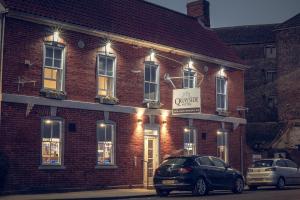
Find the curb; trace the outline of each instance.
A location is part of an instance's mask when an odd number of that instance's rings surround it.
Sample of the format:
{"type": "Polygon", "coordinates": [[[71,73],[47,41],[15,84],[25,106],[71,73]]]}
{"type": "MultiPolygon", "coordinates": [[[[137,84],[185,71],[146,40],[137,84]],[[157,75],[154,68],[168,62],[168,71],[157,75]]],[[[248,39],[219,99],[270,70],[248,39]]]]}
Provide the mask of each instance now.
{"type": "Polygon", "coordinates": [[[90,197],[84,198],[65,198],[63,199],[70,200],[82,200],[89,199],[94,200],[92,199],[96,200],[100,200],[105,199],[105,200],[116,199],[122,199],[137,198],[143,198],[156,196],[156,194],[150,194],[146,195],[134,195],[122,196],[118,196],[120,197],[116,196],[112,197],[113,196],[103,197],[92,197],[88,198],[90,197]]]}

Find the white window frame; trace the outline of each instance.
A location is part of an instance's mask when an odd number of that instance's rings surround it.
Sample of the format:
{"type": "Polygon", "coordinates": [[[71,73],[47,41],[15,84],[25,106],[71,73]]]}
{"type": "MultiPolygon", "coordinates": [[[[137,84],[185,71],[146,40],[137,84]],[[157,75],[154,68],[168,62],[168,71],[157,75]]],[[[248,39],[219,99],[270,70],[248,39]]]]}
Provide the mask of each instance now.
{"type": "MultiPolygon", "coordinates": [[[[65,91],[65,54],[65,46],[56,42],[48,42],[43,44],[43,63],[42,80],[42,86],[43,90],[61,91],[65,91]],[[46,79],[44,76],[45,67],[46,68],[59,70],[61,74],[61,78],[60,83],[61,81],[60,88],[59,88],[55,90],[54,90],[50,88],[45,88],[44,81],[46,79]],[[62,51],[61,60],[61,67],[60,69],[56,67],[46,66],[46,48],[48,47],[53,48],[53,52],[54,54],[54,49],[59,49],[62,51]]],[[[53,55],[53,59],[54,61],[54,57],[53,55]]],[[[52,79],[47,79],[50,80],[52,79]]]]}
{"type": "Polygon", "coordinates": [[[187,155],[197,155],[197,132],[195,128],[193,127],[184,127],[183,134],[184,134],[183,143],[184,154],[187,155]],[[184,152],[189,152],[184,150],[186,150],[185,145],[186,144],[185,141],[185,134],[189,134],[189,140],[190,140],[192,136],[193,138],[194,143],[193,141],[193,143],[189,142],[189,144],[193,144],[192,150],[192,154],[186,153],[184,152]]]}
{"type": "Polygon", "coordinates": [[[110,97],[116,97],[116,60],[117,60],[115,55],[109,55],[101,53],[97,55],[97,87],[96,96],[98,97],[105,96],[103,95],[99,95],[99,76],[108,77],[113,79],[112,96],[110,97]],[[100,57],[105,58],[106,62],[105,66],[106,72],[106,74],[100,74],[99,65],[100,64],[99,59],[102,58],[100,57]],[[113,66],[112,73],[113,73],[112,76],[108,75],[107,74],[107,58],[112,59],[113,61],[113,66]]]}
{"type": "MultiPolygon", "coordinates": [[[[151,61],[146,61],[144,65],[144,86],[143,84],[144,92],[144,102],[159,102],[160,100],[160,92],[159,75],[159,65],[158,65],[151,61]],[[156,84],[157,88],[155,94],[156,92],[155,96],[155,99],[150,99],[146,97],[145,84],[147,83],[152,84],[156,84]],[[156,68],[156,78],[155,82],[151,82],[151,72],[150,73],[150,81],[146,81],[146,66],[150,66],[151,68],[154,67],[156,68]]],[[[149,70],[151,71],[151,69],[149,70]]]]}
{"type": "Polygon", "coordinates": [[[100,120],[102,121],[97,121],[96,134],[97,145],[96,150],[96,167],[107,167],[116,166],[116,123],[112,121],[106,120],[107,121],[100,120]],[[98,154],[99,148],[98,150],[99,134],[98,135],[100,128],[107,128],[105,127],[101,127],[101,124],[108,125],[112,126],[112,151],[114,151],[110,154],[112,155],[111,162],[110,164],[100,164],[98,161],[98,154]]]}
{"type": "Polygon", "coordinates": [[[216,79],[216,110],[219,111],[227,111],[228,109],[228,82],[226,77],[221,76],[217,76],[216,79]],[[224,89],[224,93],[218,92],[218,80],[223,80],[225,82],[224,89]],[[219,108],[218,101],[218,96],[221,95],[225,96],[224,100],[225,100],[224,104],[224,108],[220,107],[219,108]]]}
{"type": "MultiPolygon", "coordinates": [[[[41,168],[46,167],[62,167],[64,164],[64,121],[62,118],[58,117],[43,117],[41,120],[41,156],[40,158],[41,168]],[[47,122],[45,121],[50,121],[50,124],[52,121],[56,121],[60,123],[60,134],[59,151],[60,158],[59,160],[60,162],[56,164],[54,162],[53,164],[49,163],[43,163],[43,146],[44,140],[43,142],[44,134],[44,124],[47,122]]],[[[51,145],[50,147],[50,152],[51,150],[51,145]]],[[[51,136],[50,143],[52,138],[51,136]]]]}
{"type": "Polygon", "coordinates": [[[190,68],[184,68],[183,71],[183,88],[196,88],[197,82],[197,73],[194,69],[190,68]],[[193,79],[193,87],[191,87],[190,82],[191,79],[193,79]],[[188,84],[186,87],[185,82],[186,78],[188,80],[188,84]],[[187,72],[190,74],[187,76],[185,76],[185,72],[187,72]],[[191,73],[194,73],[194,75],[191,75],[191,73]]]}

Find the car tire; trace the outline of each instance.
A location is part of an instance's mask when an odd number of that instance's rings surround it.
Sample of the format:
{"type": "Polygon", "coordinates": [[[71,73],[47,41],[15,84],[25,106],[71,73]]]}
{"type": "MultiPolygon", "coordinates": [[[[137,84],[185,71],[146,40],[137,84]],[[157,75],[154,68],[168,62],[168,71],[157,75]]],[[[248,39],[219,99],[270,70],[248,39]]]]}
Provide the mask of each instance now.
{"type": "Polygon", "coordinates": [[[250,191],[256,191],[257,190],[257,186],[248,186],[250,191]]]}
{"type": "Polygon", "coordinates": [[[232,192],[238,194],[242,193],[244,189],[244,182],[242,178],[240,177],[238,177],[234,180],[232,188],[232,192]]]}
{"type": "Polygon", "coordinates": [[[285,179],[282,177],[280,177],[277,182],[276,187],[276,188],[281,190],[285,188],[285,179]]]}
{"type": "Polygon", "coordinates": [[[203,196],[207,194],[208,194],[209,189],[207,184],[204,178],[200,177],[197,181],[194,187],[192,192],[194,196],[195,195],[199,196],[203,196]]]}
{"type": "Polygon", "coordinates": [[[156,189],[156,191],[157,195],[161,197],[165,197],[169,195],[170,191],[168,190],[156,189]]]}

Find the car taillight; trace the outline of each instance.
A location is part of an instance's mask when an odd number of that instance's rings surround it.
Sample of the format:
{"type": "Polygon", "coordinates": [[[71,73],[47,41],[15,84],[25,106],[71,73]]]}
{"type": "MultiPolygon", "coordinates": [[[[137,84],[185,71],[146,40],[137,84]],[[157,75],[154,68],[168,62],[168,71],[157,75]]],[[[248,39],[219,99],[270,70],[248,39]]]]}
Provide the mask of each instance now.
{"type": "Polygon", "coordinates": [[[192,168],[188,167],[183,167],[185,168],[179,168],[178,171],[179,174],[186,174],[192,172],[192,168]]]}
{"type": "Polygon", "coordinates": [[[276,168],[272,167],[274,168],[268,168],[264,170],[266,171],[276,171],[276,168]]]}

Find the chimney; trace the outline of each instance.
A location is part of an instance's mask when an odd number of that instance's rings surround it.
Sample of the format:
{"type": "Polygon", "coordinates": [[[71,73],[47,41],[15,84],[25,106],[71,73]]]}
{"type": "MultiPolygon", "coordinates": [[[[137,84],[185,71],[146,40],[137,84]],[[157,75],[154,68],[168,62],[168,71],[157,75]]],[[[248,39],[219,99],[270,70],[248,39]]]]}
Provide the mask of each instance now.
{"type": "Polygon", "coordinates": [[[192,17],[197,18],[207,27],[210,27],[210,23],[209,8],[209,2],[206,0],[188,0],[187,7],[187,15],[192,17]]]}

